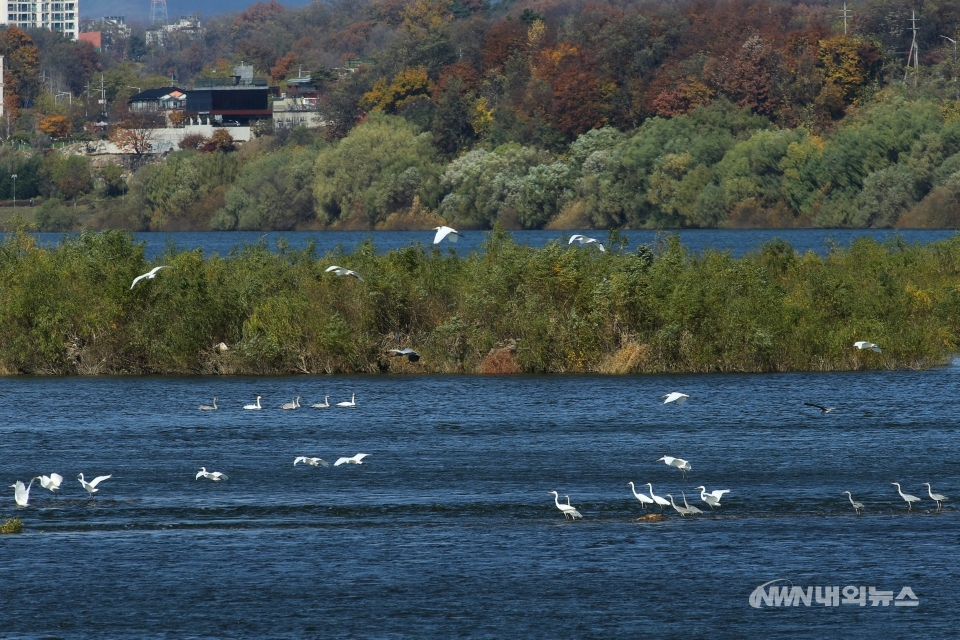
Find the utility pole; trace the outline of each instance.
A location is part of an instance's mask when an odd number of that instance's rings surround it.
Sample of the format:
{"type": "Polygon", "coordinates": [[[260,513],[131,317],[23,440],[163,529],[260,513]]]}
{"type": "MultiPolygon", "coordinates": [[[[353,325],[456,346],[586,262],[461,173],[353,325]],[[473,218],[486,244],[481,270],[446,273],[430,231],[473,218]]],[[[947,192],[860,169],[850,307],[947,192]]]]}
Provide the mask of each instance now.
{"type": "Polygon", "coordinates": [[[852,13],[852,11],[847,9],[846,1],[843,4],[843,9],[839,11],[842,15],[844,26],[844,35],[847,35],[847,24],[848,18],[852,13]]]}
{"type": "Polygon", "coordinates": [[[105,91],[104,76],[105,75],[101,74],[101,78],[100,89],[101,96],[99,100],[101,107],[101,114],[105,120],[107,113],[107,108],[106,104],[105,91]]]}
{"type": "Polygon", "coordinates": [[[904,82],[906,82],[907,76],[909,74],[911,62],[912,61],[914,68],[914,86],[916,88],[919,71],[918,57],[917,30],[915,12],[913,10],[911,19],[912,27],[912,43],[908,55],[906,68],[904,78],[904,82]]]}

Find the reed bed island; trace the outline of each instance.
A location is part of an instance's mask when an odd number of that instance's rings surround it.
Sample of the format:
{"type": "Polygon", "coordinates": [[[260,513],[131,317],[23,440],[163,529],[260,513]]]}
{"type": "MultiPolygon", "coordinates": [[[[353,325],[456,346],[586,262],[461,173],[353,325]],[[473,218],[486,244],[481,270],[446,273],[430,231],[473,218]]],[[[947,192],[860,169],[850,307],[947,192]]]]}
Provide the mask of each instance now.
{"type": "Polygon", "coordinates": [[[462,255],[451,249],[416,244],[379,255],[370,241],[349,253],[267,247],[265,242],[239,247],[226,256],[170,248],[156,264],[144,259],[144,246],[124,231],[84,233],[46,249],[22,230],[7,236],[0,247],[0,373],[42,375],[152,374],[487,373],[577,373],[756,372],[918,368],[947,363],[956,351],[960,332],[960,236],[932,244],[908,244],[897,238],[882,243],[866,238],[823,254],[798,254],[785,242],[774,240],[737,259],[725,252],[691,253],[674,235],[630,252],[616,230],[602,239],[608,249],[555,243],[537,249],[517,244],[497,228],[479,252],[462,255]],[[162,264],[170,267],[130,288],[134,278],[162,264]],[[414,348],[422,358],[391,357],[389,349],[414,348]],[[326,270],[335,264],[363,277],[340,277],[326,270]],[[881,352],[854,349],[855,340],[879,344],[881,352]]]}

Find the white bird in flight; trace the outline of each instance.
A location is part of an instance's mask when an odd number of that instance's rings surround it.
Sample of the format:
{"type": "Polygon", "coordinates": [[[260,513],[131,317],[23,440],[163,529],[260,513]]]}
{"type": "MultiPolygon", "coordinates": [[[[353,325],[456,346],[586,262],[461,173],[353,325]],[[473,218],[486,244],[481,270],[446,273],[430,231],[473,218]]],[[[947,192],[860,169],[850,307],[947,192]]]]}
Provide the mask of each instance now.
{"type": "Polygon", "coordinates": [[[91,496],[98,491],[97,485],[101,482],[106,480],[112,477],[112,475],[99,476],[88,482],[84,478],[84,474],[80,472],[78,479],[83,487],[91,496]]]}
{"type": "Polygon", "coordinates": [[[573,234],[568,241],[568,245],[576,242],[582,245],[595,245],[601,252],[605,252],[605,249],[602,243],[595,239],[581,234],[573,234]]]}
{"type": "Polygon", "coordinates": [[[907,502],[908,506],[908,511],[912,511],[912,502],[919,502],[921,499],[918,497],[908,494],[904,494],[901,489],[900,483],[894,482],[890,484],[897,486],[899,495],[907,502]]]}
{"type": "Polygon", "coordinates": [[[319,466],[328,467],[329,465],[327,462],[320,458],[316,457],[310,457],[300,456],[295,458],[293,465],[297,466],[298,463],[303,462],[307,464],[316,468],[319,466]]]}
{"type": "Polygon", "coordinates": [[[32,478],[28,486],[24,486],[23,482],[18,480],[15,484],[9,486],[15,489],[15,499],[17,506],[24,507],[28,506],[29,495],[33,482],[38,478],[32,478]]]}
{"type": "Polygon", "coordinates": [[[280,408],[284,410],[293,410],[299,408],[299,402],[300,396],[298,396],[293,398],[292,402],[283,403],[280,408]]]}
{"type": "Polygon", "coordinates": [[[674,403],[681,405],[686,402],[689,397],[689,395],[678,392],[674,392],[667,394],[663,395],[664,400],[663,404],[674,403]]]}
{"type": "Polygon", "coordinates": [[[669,456],[664,456],[655,461],[664,461],[668,466],[672,466],[680,469],[684,478],[686,478],[686,472],[692,470],[692,467],[688,461],[682,459],[669,456]]]}
{"type": "Polygon", "coordinates": [[[344,464],[354,464],[359,465],[363,464],[362,459],[370,454],[363,453],[359,453],[351,457],[342,457],[337,460],[334,464],[335,467],[344,464]]]}
{"type": "Polygon", "coordinates": [[[701,490],[701,500],[709,505],[712,509],[716,506],[721,506],[720,501],[724,493],[730,492],[730,490],[717,490],[708,493],[703,485],[695,488],[701,490]]]}
{"type": "Polygon", "coordinates": [[[150,271],[137,277],[134,279],[130,288],[132,290],[139,281],[143,279],[154,279],[162,268],[173,268],[166,265],[162,265],[156,267],[150,271]]]}
{"type": "Polygon", "coordinates": [[[853,500],[852,495],[850,491],[844,491],[844,493],[848,495],[848,499],[855,510],[855,514],[859,515],[861,510],[865,507],[862,503],[853,500]]]}
{"type": "Polygon", "coordinates": [[[829,407],[813,403],[808,402],[804,402],[804,405],[814,407],[820,410],[822,414],[831,413],[837,409],[834,407],[829,407]]]}
{"type": "Polygon", "coordinates": [[[928,494],[937,504],[937,510],[939,511],[942,507],[942,501],[950,499],[945,496],[940,494],[934,494],[931,487],[930,483],[924,483],[928,488],[928,494]]]}
{"type": "Polygon", "coordinates": [[[327,268],[324,272],[335,272],[335,275],[340,276],[351,276],[361,281],[364,281],[362,277],[356,272],[336,265],[334,265],[327,268]]]}
{"type": "Polygon", "coordinates": [[[205,411],[218,410],[217,403],[218,398],[214,396],[212,405],[199,405],[198,410],[205,411]]]}
{"type": "Polygon", "coordinates": [[[439,244],[444,238],[448,238],[450,243],[456,243],[459,237],[463,236],[456,230],[447,226],[440,226],[433,229],[437,232],[434,237],[433,244],[439,244]]]}
{"type": "Polygon", "coordinates": [[[37,477],[42,487],[48,489],[56,495],[56,493],[60,488],[63,478],[60,474],[53,473],[49,476],[43,475],[37,477]]]}
{"type": "Polygon", "coordinates": [[[346,401],[340,402],[335,405],[338,407],[356,407],[355,398],[355,392],[351,397],[351,401],[346,401]]]}
{"type": "Polygon", "coordinates": [[[329,396],[325,396],[325,399],[323,403],[315,403],[310,406],[313,408],[327,408],[330,406],[329,403],[329,396]]]}
{"type": "Polygon", "coordinates": [[[393,357],[401,357],[406,356],[410,362],[415,362],[419,361],[421,357],[419,353],[409,348],[402,349],[390,349],[389,351],[393,357]]]}
{"type": "Polygon", "coordinates": [[[555,497],[555,503],[557,507],[564,515],[566,520],[570,518],[574,519],[583,517],[577,509],[568,504],[560,504],[558,498],[558,493],[555,491],[550,491],[555,497]]]}
{"type": "Polygon", "coordinates": [[[217,482],[224,480],[229,479],[228,476],[220,472],[210,472],[206,471],[205,467],[201,467],[201,468],[196,475],[195,480],[197,480],[203,477],[211,480],[217,482]]]}
{"type": "Polygon", "coordinates": [[[875,344],[871,342],[863,341],[858,341],[853,344],[859,350],[868,349],[877,353],[881,353],[881,349],[875,344]]]}
{"type": "Polygon", "coordinates": [[[653,491],[652,484],[647,482],[645,486],[649,487],[651,499],[659,506],[661,507],[661,512],[663,506],[668,506],[670,503],[663,498],[654,494],[653,491]]]}
{"type": "Polygon", "coordinates": [[[652,504],[654,503],[653,499],[643,494],[638,494],[635,489],[633,481],[628,482],[628,483],[632,490],[634,496],[641,504],[644,509],[646,504],[652,504]]]}
{"type": "Polygon", "coordinates": [[[256,404],[248,404],[243,407],[244,410],[261,410],[262,408],[260,404],[260,400],[262,396],[257,395],[256,404]]]}

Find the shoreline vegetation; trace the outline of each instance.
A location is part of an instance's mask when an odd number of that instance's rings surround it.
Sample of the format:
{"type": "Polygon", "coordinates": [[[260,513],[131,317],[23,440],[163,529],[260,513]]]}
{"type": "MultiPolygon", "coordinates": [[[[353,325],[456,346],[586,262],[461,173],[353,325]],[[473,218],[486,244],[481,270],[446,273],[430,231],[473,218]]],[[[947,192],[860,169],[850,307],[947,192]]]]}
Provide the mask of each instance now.
{"type": "Polygon", "coordinates": [[[379,255],[370,240],[348,254],[339,249],[319,256],[313,247],[291,252],[280,239],[276,253],[263,241],[239,247],[226,256],[171,248],[154,264],[144,259],[144,248],[128,231],[86,232],[53,248],[41,248],[23,227],[0,244],[0,375],[206,375],[522,373],[581,374],[827,371],[922,368],[946,364],[956,351],[960,332],[960,235],[931,244],[907,244],[899,236],[881,243],[865,237],[825,255],[798,254],[782,240],[773,240],[738,259],[719,251],[689,252],[675,235],[663,235],[656,243],[626,252],[624,235],[615,229],[603,240],[609,251],[554,242],[540,249],[519,245],[499,226],[480,251],[462,255],[451,249],[415,244],[379,255]],[[390,356],[388,349],[411,347],[423,356],[418,363],[390,356]],[[160,264],[172,267],[130,289],[134,278],[160,264]],[[363,281],[324,272],[333,263],[360,273],[363,281]],[[883,352],[857,351],[856,340],[875,342],[883,352]]]}

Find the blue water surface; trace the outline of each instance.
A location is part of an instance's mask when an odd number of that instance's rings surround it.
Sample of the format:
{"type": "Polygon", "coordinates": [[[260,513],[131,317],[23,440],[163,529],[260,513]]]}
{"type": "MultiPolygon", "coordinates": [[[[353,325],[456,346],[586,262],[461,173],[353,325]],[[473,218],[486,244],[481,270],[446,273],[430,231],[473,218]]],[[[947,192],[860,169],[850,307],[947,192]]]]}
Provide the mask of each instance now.
{"type": "Polygon", "coordinates": [[[954,637],[960,560],[958,538],[960,487],[960,368],[948,367],[929,371],[675,376],[423,376],[227,378],[129,377],[0,379],[0,518],[22,517],[25,533],[0,536],[0,634],[4,638],[513,637],[954,637]],[[918,607],[839,605],[752,608],[749,594],[774,578],[803,587],[866,586],[895,593],[909,586],[919,599],[918,607]],[[682,518],[669,506],[660,522],[635,521],[660,509],[641,506],[627,482],[698,505],[705,513],[682,518]],[[9,484],[54,471],[66,477],[58,498],[34,483],[28,508],[16,508],[9,484]],[[370,454],[363,465],[293,466],[295,456],[320,456],[329,462],[361,452],[370,454]],[[713,516],[699,498],[699,485],[730,490],[713,516]],[[569,522],[554,505],[553,490],[568,496],[584,519],[569,522]],[[75,478],[81,471],[88,477],[111,474],[91,500],[75,478]],[[688,478],[656,459],[664,455],[681,456],[693,466],[688,478]],[[332,405],[355,395],[357,408],[307,408],[328,394],[332,405]],[[923,482],[952,498],[938,514],[923,482]],[[194,476],[201,466],[229,475],[220,485],[194,476]],[[923,499],[910,513],[890,482],[923,499]],[[691,395],[683,406],[659,404],[671,390],[691,395]],[[305,398],[296,412],[278,408],[297,394],[305,398]],[[867,505],[857,517],[844,492],[867,505]],[[836,406],[824,415],[803,401],[836,406]],[[220,410],[197,411],[216,395],[220,410]],[[242,410],[262,394],[262,411],[242,410]]]}

